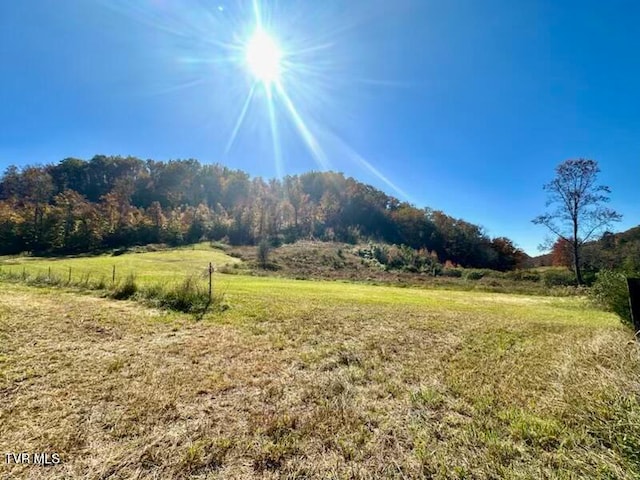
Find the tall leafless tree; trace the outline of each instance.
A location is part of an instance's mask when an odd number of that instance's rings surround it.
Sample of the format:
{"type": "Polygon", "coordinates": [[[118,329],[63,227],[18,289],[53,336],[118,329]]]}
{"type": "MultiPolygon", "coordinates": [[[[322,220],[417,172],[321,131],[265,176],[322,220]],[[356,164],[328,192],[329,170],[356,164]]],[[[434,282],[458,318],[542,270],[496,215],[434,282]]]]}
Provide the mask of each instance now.
{"type": "Polygon", "coordinates": [[[548,193],[547,207],[554,207],[552,210],[533,219],[533,223],[546,226],[553,234],[569,243],[571,247],[574,272],[578,284],[583,284],[581,269],[581,249],[584,244],[613,222],[619,221],[623,217],[613,210],[604,206],[609,201],[610,187],[596,184],[597,176],[600,170],[596,161],[588,159],[571,159],[565,161],[556,167],[556,177],[542,188],[548,193]]]}

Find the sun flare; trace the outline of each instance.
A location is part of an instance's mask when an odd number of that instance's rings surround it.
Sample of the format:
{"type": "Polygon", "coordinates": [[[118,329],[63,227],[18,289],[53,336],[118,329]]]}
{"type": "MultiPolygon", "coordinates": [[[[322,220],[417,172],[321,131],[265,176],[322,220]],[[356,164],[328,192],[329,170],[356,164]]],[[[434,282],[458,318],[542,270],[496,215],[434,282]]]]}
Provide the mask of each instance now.
{"type": "Polygon", "coordinates": [[[281,66],[282,52],[273,38],[261,28],[257,28],[253,35],[247,43],[245,55],[246,64],[249,70],[256,79],[267,85],[279,81],[282,69],[281,66]]]}

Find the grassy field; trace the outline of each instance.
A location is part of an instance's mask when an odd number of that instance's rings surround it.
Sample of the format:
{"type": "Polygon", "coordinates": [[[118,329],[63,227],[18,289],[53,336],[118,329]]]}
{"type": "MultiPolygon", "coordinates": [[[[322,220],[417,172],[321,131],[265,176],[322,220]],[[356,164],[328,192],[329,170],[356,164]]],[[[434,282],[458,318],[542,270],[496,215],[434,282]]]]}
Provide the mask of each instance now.
{"type": "Polygon", "coordinates": [[[187,274],[204,275],[210,262],[218,268],[239,263],[239,259],[226,255],[222,250],[211,248],[207,242],[182,248],[118,255],[107,254],[89,257],[32,257],[26,256],[0,257],[0,270],[7,272],[21,273],[23,269],[32,276],[51,274],[67,280],[70,268],[73,281],[89,276],[89,280],[111,282],[114,266],[116,270],[116,282],[133,273],[140,284],[155,283],[153,282],[168,283],[182,280],[187,274]]]}
{"type": "MultiPolygon", "coordinates": [[[[0,458],[0,478],[88,478],[92,479],[267,478],[636,478],[640,477],[640,353],[631,333],[613,315],[592,309],[581,299],[453,291],[215,274],[215,282],[230,308],[223,312],[211,312],[198,322],[190,315],[151,309],[135,302],[110,300],[63,289],[0,283],[0,452],[55,452],[62,456],[62,464],[46,467],[7,464],[0,458]]],[[[220,265],[236,261],[203,245],[195,249],[58,260],[21,258],[2,260],[2,268],[48,268],[50,264],[109,276],[113,264],[134,270],[141,282],[170,281],[214,262],[220,265]]]]}

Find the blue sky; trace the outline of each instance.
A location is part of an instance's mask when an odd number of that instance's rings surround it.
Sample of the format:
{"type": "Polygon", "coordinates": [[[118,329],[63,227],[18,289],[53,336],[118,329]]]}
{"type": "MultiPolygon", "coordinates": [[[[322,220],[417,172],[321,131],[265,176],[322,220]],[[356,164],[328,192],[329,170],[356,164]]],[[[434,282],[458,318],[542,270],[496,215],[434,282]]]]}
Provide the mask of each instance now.
{"type": "Polygon", "coordinates": [[[327,168],[355,177],[420,207],[428,206],[484,226],[491,236],[508,236],[532,255],[547,233],[529,221],[544,210],[543,184],[551,179],[556,165],[567,158],[588,157],[600,162],[602,182],[612,188],[611,205],[625,216],[616,231],[640,224],[640,132],[640,34],[637,28],[640,6],[636,1],[381,0],[260,1],[261,22],[284,52],[280,94],[272,85],[272,121],[276,125],[277,143],[273,141],[266,86],[258,84],[235,137],[234,128],[255,80],[246,67],[242,49],[256,26],[252,1],[198,0],[23,0],[0,3],[0,167],[55,162],[70,156],[88,159],[96,154],[133,155],[145,159],[196,158],[205,163],[218,162],[265,178],[327,168]]]}

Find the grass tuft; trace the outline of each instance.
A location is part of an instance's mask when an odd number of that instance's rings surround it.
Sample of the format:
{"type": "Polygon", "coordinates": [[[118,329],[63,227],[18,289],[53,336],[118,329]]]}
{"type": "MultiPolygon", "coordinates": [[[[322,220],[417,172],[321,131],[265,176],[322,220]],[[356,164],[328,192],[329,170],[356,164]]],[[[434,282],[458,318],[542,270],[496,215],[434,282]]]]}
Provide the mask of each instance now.
{"type": "Polygon", "coordinates": [[[201,312],[205,310],[209,307],[210,301],[207,287],[201,284],[195,276],[191,275],[185,278],[182,283],[176,285],[161,287],[163,286],[153,285],[148,287],[142,291],[142,296],[151,302],[155,306],[188,313],[201,312]]]}
{"type": "Polygon", "coordinates": [[[119,300],[123,300],[132,298],[138,291],[138,286],[134,274],[128,274],[124,281],[116,285],[114,289],[111,294],[112,298],[119,300]]]}

